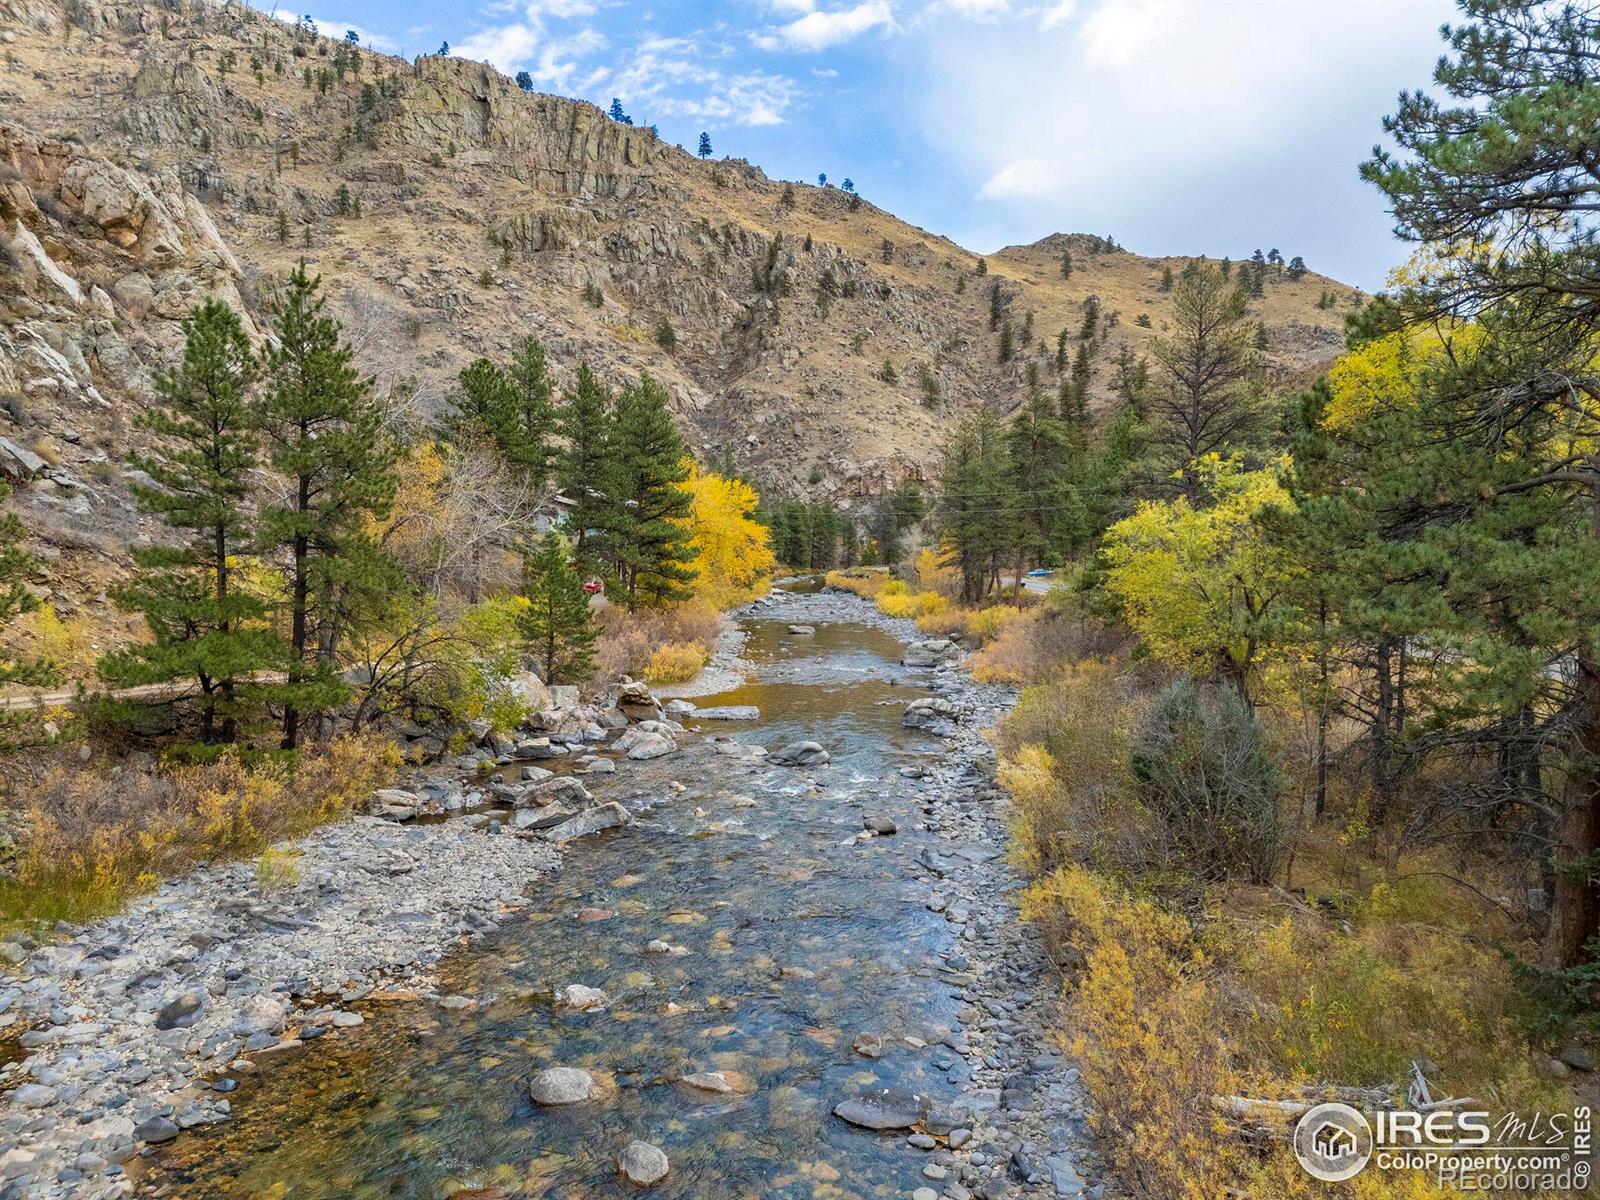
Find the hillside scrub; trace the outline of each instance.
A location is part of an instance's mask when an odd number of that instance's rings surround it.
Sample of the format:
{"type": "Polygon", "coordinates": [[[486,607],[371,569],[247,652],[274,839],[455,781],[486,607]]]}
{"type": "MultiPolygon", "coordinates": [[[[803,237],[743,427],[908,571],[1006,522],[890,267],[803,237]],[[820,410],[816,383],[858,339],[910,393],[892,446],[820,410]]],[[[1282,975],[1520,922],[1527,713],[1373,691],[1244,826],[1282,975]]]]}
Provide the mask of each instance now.
{"type": "Polygon", "coordinates": [[[48,765],[36,778],[15,783],[8,792],[15,847],[7,878],[0,879],[0,926],[87,920],[115,911],[131,896],[203,863],[257,856],[273,842],[301,836],[324,823],[345,818],[392,778],[401,760],[392,742],[377,736],[341,736],[291,756],[276,756],[250,761],[231,748],[208,764],[48,765]]]}
{"type": "MultiPolygon", "coordinates": [[[[1226,684],[1202,684],[1120,651],[1096,658],[1068,654],[1027,688],[999,729],[1000,779],[1013,796],[1013,860],[1033,880],[1024,894],[1024,916],[1042,926],[1066,977],[1070,1019],[1062,1034],[1079,1057],[1111,1164],[1136,1197],[1269,1195],[1312,1198],[1319,1193],[1288,1153],[1284,1115],[1228,1099],[1314,1101],[1338,1088],[1405,1088],[1414,1059],[1433,1062],[1435,1090],[1475,1097],[1500,1110],[1561,1107],[1564,1086],[1537,1071],[1538,1041],[1561,1027],[1560,1015],[1514,962],[1528,951],[1526,928],[1452,881],[1460,865],[1436,852],[1385,853],[1361,820],[1360,790],[1342,775],[1336,834],[1309,827],[1298,815],[1309,775],[1283,752],[1288,714],[1270,711],[1259,727],[1226,684]],[[1279,1131],[1264,1140],[1243,1132],[1264,1122],[1279,1131]]],[[[1440,1196],[1418,1177],[1368,1171],[1354,1194],[1367,1197],[1440,1196]]],[[[1484,858],[1471,872],[1482,889],[1503,887],[1499,866],[1484,858]]],[[[1047,612],[1007,628],[1037,634],[1065,623],[1047,612]]]]}

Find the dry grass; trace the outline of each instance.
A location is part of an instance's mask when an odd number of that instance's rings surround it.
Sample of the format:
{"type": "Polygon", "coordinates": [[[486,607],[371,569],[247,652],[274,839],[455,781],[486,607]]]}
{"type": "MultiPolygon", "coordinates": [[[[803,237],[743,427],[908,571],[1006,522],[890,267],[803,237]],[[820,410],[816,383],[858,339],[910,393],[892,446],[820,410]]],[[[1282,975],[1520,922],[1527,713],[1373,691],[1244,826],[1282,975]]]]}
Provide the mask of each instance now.
{"type": "Polygon", "coordinates": [[[117,910],[130,896],[204,862],[258,855],[274,841],[300,836],[320,824],[345,817],[395,774],[399,758],[391,742],[377,737],[343,737],[288,761],[277,757],[250,767],[231,751],[212,763],[185,766],[57,767],[15,791],[11,807],[16,849],[12,878],[0,883],[0,926],[64,920],[81,921],[117,910]]]}
{"type": "Polygon", "coordinates": [[[657,684],[672,684],[688,682],[696,677],[705,666],[709,658],[709,650],[703,643],[689,642],[685,643],[669,643],[658,648],[652,655],[643,672],[646,681],[657,684]]]}
{"type": "MultiPolygon", "coordinates": [[[[664,609],[625,609],[617,605],[603,610],[601,616],[602,632],[595,646],[595,676],[600,679],[615,679],[625,675],[644,676],[663,647],[693,644],[701,654],[700,667],[708,660],[717,637],[727,621],[708,601],[697,599],[664,609]]],[[[653,682],[670,682],[663,678],[653,682]]]]}

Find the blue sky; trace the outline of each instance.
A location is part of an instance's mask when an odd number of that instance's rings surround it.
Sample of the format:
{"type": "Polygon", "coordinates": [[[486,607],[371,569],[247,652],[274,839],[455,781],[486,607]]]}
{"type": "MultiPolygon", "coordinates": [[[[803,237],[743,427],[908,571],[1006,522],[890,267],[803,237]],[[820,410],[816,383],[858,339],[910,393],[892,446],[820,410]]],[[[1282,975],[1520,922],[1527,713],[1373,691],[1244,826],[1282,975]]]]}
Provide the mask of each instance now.
{"type": "Polygon", "coordinates": [[[1247,256],[1257,246],[1304,256],[1312,268],[1373,290],[1409,251],[1391,237],[1381,196],[1358,180],[1355,167],[1381,137],[1381,121],[1401,89],[1424,86],[1441,48],[1437,27],[1453,13],[1446,0],[836,0],[483,0],[318,0],[310,13],[325,34],[354,28],[375,48],[415,56],[449,42],[453,53],[533,75],[538,89],[607,103],[618,96],[633,119],[692,149],[705,129],[717,154],[750,158],[775,178],[853,180],[862,193],[903,218],[982,253],[1058,231],[1109,234],[1137,253],[1247,256]]]}

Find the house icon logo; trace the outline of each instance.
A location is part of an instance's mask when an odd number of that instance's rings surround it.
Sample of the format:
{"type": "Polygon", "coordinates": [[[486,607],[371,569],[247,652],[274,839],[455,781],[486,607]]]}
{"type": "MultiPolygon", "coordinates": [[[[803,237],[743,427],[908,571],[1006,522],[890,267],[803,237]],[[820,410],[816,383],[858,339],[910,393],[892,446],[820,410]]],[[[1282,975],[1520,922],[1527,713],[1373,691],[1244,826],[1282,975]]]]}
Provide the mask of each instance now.
{"type": "Polygon", "coordinates": [[[1373,1139],[1371,1129],[1364,1115],[1351,1106],[1341,1103],[1326,1103],[1311,1108],[1300,1119],[1293,1134],[1293,1147],[1299,1163],[1314,1178],[1327,1182],[1337,1182],[1351,1179],[1367,1165],[1373,1151],[1373,1139]]]}

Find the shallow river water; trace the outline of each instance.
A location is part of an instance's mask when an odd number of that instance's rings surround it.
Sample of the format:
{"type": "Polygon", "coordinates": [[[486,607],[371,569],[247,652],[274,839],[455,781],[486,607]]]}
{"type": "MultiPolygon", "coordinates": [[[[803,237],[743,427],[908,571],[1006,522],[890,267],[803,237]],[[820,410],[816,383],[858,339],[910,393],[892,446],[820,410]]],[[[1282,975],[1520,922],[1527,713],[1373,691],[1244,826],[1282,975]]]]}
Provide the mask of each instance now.
{"type": "Polygon", "coordinates": [[[757,672],[743,687],[695,703],[759,705],[759,723],[686,722],[704,733],[675,755],[586,779],[600,800],[619,798],[640,815],[637,824],[572,844],[560,873],[539,883],[531,906],[446,964],[439,990],[472,997],[478,1006],[461,1012],[421,1003],[367,1004],[365,1026],[308,1045],[239,1084],[232,1121],[188,1134],[143,1167],[141,1195],[298,1198],[595,1197],[628,1195],[615,1158],[632,1138],[658,1143],[670,1157],[671,1171],[652,1197],[906,1197],[922,1161],[901,1136],[857,1130],[831,1115],[834,1104],[868,1087],[893,1084],[948,1099],[960,1090],[967,1064],[939,1043],[954,1024],[955,999],[934,972],[955,939],[945,919],[924,907],[937,883],[913,861],[936,836],[918,829],[922,800],[900,768],[941,751],[938,741],[899,726],[904,702],[924,694],[919,673],[899,667],[900,643],[870,625],[820,624],[814,636],[788,634],[785,620],[747,620],[744,656],[757,672]],[[604,1100],[544,1110],[527,1101],[528,1076],[552,1065],[583,1066],[612,1089],[604,1100]],[[746,765],[713,749],[716,735],[774,747],[804,737],[831,750],[833,764],[814,771],[746,765]],[[556,1010],[551,992],[571,982],[605,989],[611,1006],[589,1014],[556,1010]],[[682,1084],[685,1074],[725,1071],[740,1093],[714,1096],[682,1084]],[[868,814],[894,818],[899,834],[846,846],[868,814]],[[886,1035],[883,1057],[869,1060],[851,1049],[858,1033],[886,1035]],[[688,954],[645,954],[651,939],[665,940],[688,954]]]}

